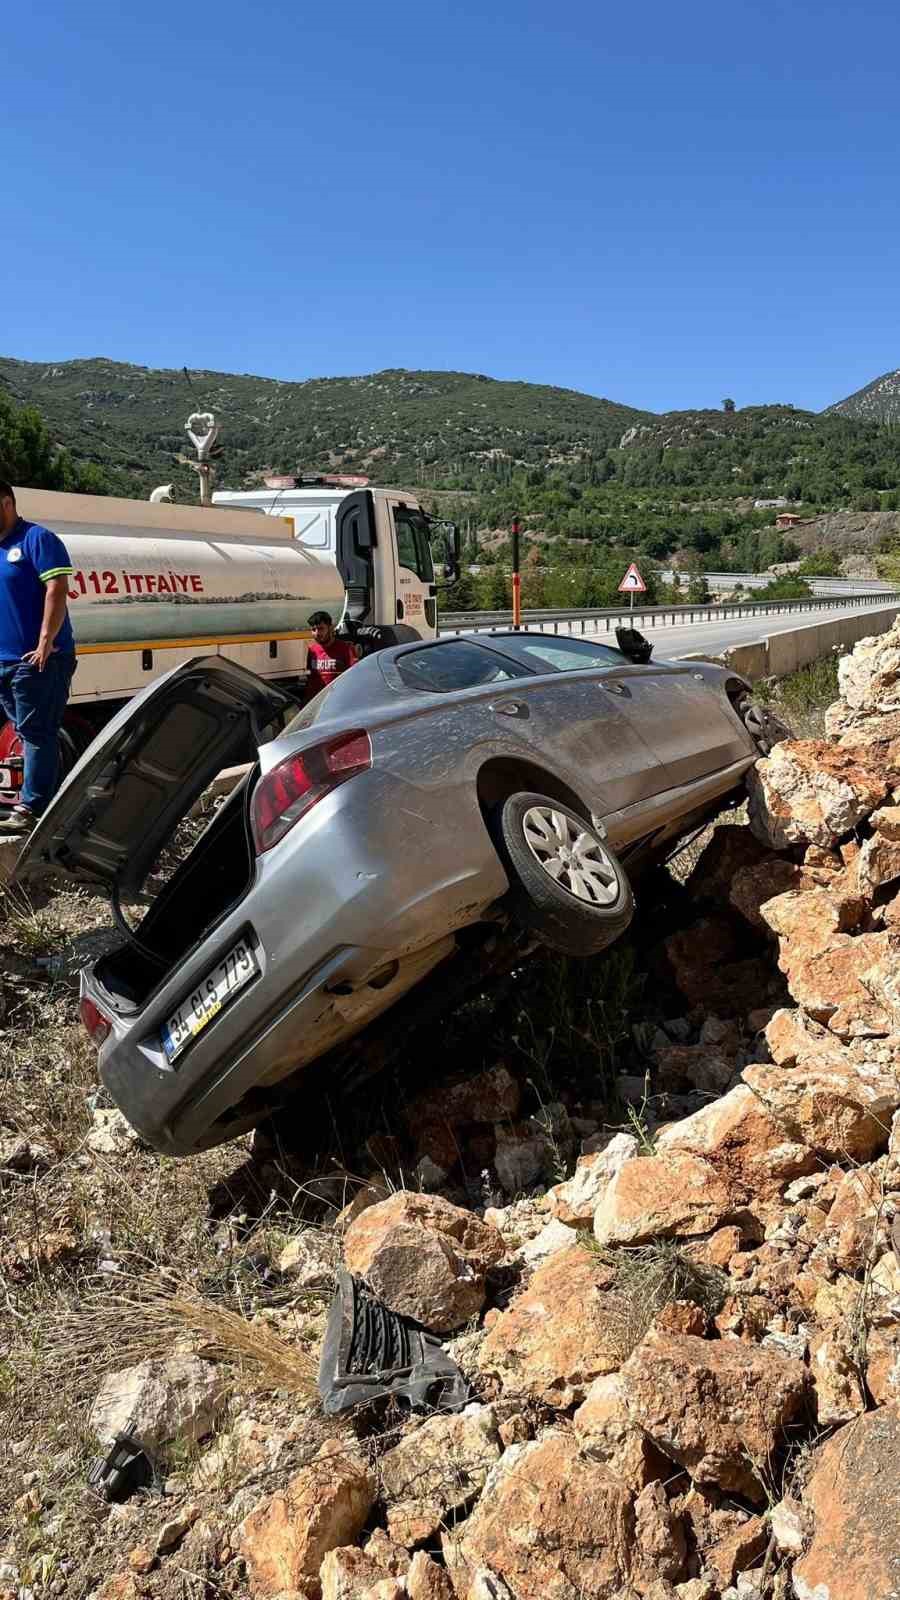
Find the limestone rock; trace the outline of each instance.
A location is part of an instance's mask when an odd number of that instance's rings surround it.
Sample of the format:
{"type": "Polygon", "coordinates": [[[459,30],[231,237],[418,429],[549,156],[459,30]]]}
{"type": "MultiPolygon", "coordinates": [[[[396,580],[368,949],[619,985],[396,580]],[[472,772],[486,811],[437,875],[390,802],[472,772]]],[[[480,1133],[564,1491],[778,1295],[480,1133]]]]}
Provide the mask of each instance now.
{"type": "Polygon", "coordinates": [[[572,1600],[583,1595],[595,1600],[621,1600],[629,1574],[633,1525],[630,1493],[608,1468],[585,1456],[573,1434],[550,1432],[532,1443],[510,1447],[492,1474],[474,1511],[458,1534],[444,1535],[445,1558],[458,1596],[472,1593],[471,1584],[480,1568],[497,1577],[514,1597],[540,1596],[542,1600],[572,1600]]]}
{"type": "Polygon", "coordinates": [[[90,1411],[89,1425],[100,1441],[107,1444],[133,1417],[137,1436],[151,1455],[163,1455],[172,1442],[192,1443],[206,1437],[226,1404],[226,1387],[221,1371],[215,1366],[194,1356],[177,1356],[165,1360],[147,1360],[129,1368],[107,1374],[90,1411]]]}
{"type": "Polygon", "coordinates": [[[572,1228],[554,1217],[539,1233],[520,1246],[514,1253],[514,1258],[525,1267],[536,1268],[545,1264],[550,1258],[561,1250],[569,1249],[573,1242],[572,1228]]]}
{"type": "Polygon", "coordinates": [[[279,1273],[290,1277],[298,1288],[327,1291],[333,1287],[335,1274],[334,1254],[329,1236],[317,1229],[307,1229],[290,1240],[280,1253],[277,1264],[279,1273]]]}
{"type": "Polygon", "coordinates": [[[622,1132],[612,1137],[604,1148],[579,1159],[572,1178],[550,1189],[547,1196],[552,1214],[570,1227],[590,1227],[599,1200],[616,1172],[638,1153],[638,1140],[632,1135],[622,1132]]]}
{"type": "Polygon", "coordinates": [[[594,1378],[618,1367],[620,1356],[615,1334],[608,1317],[604,1294],[613,1274],[593,1253],[577,1245],[568,1250],[553,1256],[548,1263],[536,1271],[525,1289],[492,1325],[478,1355],[481,1370],[495,1376],[513,1390],[563,1410],[582,1400],[594,1378]]]}
{"type": "MultiPolygon", "coordinates": [[[[871,898],[883,885],[895,882],[900,876],[900,838],[886,837],[879,831],[863,842],[860,853],[858,872],[858,879],[861,892],[871,898]]],[[[900,812],[900,808],[895,807],[890,810],[900,812]]]]}
{"type": "Polygon", "coordinates": [[[381,1457],[380,1466],[390,1537],[400,1544],[410,1546],[424,1542],[450,1521],[455,1513],[470,1502],[483,1487],[489,1470],[501,1455],[495,1415],[490,1406],[470,1405],[460,1415],[435,1414],[381,1457]]]}
{"type": "Polygon", "coordinates": [[[696,1045],[669,1045],[656,1051],[657,1081],[661,1089],[678,1091],[683,1088],[704,1094],[717,1095],[723,1092],[734,1075],[734,1062],[725,1054],[700,1042],[696,1045]]]}
{"type": "Polygon", "coordinates": [[[640,1565],[649,1577],[658,1576],[673,1581],[683,1576],[687,1552],[685,1534],[681,1520],[671,1509],[663,1485],[658,1481],[645,1486],[634,1501],[635,1543],[640,1565]]]}
{"type": "Polygon", "coordinates": [[[779,743],[768,757],[759,760],[747,775],[750,824],[757,838],[774,849],[783,849],[795,844],[816,844],[827,849],[871,814],[886,796],[887,779],[865,751],[839,747],[822,740],[793,740],[779,743]]]}
{"type": "Polygon", "coordinates": [[[374,1586],[387,1577],[385,1569],[371,1558],[367,1553],[355,1546],[342,1546],[326,1552],[320,1570],[321,1600],[368,1600],[374,1586]]]}
{"type": "Polygon", "coordinates": [[[685,1151],[668,1150],[663,1154],[630,1160],[616,1174],[605,1191],[594,1214],[594,1234],[600,1244],[638,1244],[659,1237],[688,1237],[710,1232],[729,1217],[735,1206],[733,1193],[711,1164],[685,1151]]]}
{"type": "Polygon", "coordinates": [[[869,1329],[866,1340],[866,1383],[876,1405],[900,1402],[900,1326],[869,1329]]]}
{"type": "Polygon", "coordinates": [[[731,881],[728,892],[729,903],[756,930],[765,931],[767,925],[760,911],[761,906],[768,901],[800,886],[804,876],[800,868],[786,858],[774,855],[764,855],[760,860],[737,871],[731,881]]]}
{"type": "Polygon", "coordinates": [[[841,696],[845,705],[853,711],[888,713],[900,711],[900,631],[895,623],[887,633],[859,640],[852,651],[841,658],[838,665],[838,679],[841,696]]]}
{"type": "Polygon", "coordinates": [[[814,1515],[814,1532],[808,1549],[793,1566],[793,1581],[796,1600],[873,1600],[900,1592],[900,1412],[891,1404],[854,1420],[817,1449],[813,1459],[814,1469],[803,1494],[803,1503],[814,1515]]]}
{"type": "Polygon", "coordinates": [[[680,1150],[705,1158],[718,1173],[727,1175],[751,1195],[764,1199],[780,1191],[785,1182],[814,1171],[817,1165],[814,1153],[790,1134],[781,1122],[768,1112],[758,1096],[742,1083],[722,1097],[700,1108],[697,1112],[666,1128],[658,1137],[657,1149],[661,1155],[680,1150]]]}
{"type": "Polygon", "coordinates": [[[809,1530],[809,1517],[801,1503],[788,1495],[770,1509],[769,1516],[769,1527],[779,1554],[786,1556],[795,1556],[801,1553],[807,1541],[809,1530]]]}
{"type": "Polygon", "coordinates": [[[810,1371],[815,1395],[817,1418],[820,1425],[826,1427],[850,1421],[865,1410],[865,1401],[849,1345],[849,1336],[846,1331],[832,1328],[815,1330],[810,1341],[810,1371]]]}
{"type": "Polygon", "coordinates": [[[618,1372],[595,1378],[584,1401],[575,1413],[573,1423],[577,1435],[583,1440],[593,1459],[601,1461],[636,1493],[654,1480],[668,1476],[670,1468],[666,1458],[659,1452],[633,1417],[629,1408],[626,1389],[618,1372]]]}
{"type": "Polygon", "coordinates": [[[406,1592],[410,1600],[454,1600],[453,1587],[448,1573],[423,1551],[418,1551],[414,1556],[405,1579],[406,1592]]]}
{"type": "Polygon", "coordinates": [[[741,1572],[755,1565],[764,1555],[768,1542],[769,1530],[765,1519],[759,1515],[748,1519],[705,1552],[705,1564],[714,1574],[721,1588],[726,1589],[741,1572]]]}
{"type": "Polygon", "coordinates": [[[335,1438],[326,1441],[313,1460],[290,1480],[284,1489],[264,1498],[241,1523],[236,1541],[249,1569],[251,1593],[255,1596],[272,1597],[286,1590],[300,1590],[314,1600],[321,1594],[319,1571],[328,1551],[355,1542],[366,1521],[374,1499],[374,1488],[364,1463],[354,1454],[348,1440],[335,1438]]]}
{"type": "Polygon", "coordinates": [[[709,1341],[691,1336],[652,1333],[630,1356],[621,1373],[632,1415],[661,1451],[685,1468],[696,1483],[714,1485],[746,1496],[751,1502],[759,1502],[764,1493],[758,1470],[781,1445],[784,1428],[803,1411],[808,1378],[802,1362],[788,1360],[765,1349],[733,1340],[709,1341]]]}
{"type": "Polygon", "coordinates": [[[391,1309],[410,1317],[437,1333],[454,1331],[480,1311],[485,1299],[485,1273],[503,1259],[506,1249],[501,1235],[469,1212],[437,1196],[400,1191],[366,1210],[350,1225],[344,1240],[344,1259],[349,1270],[364,1277],[371,1288],[391,1309]]]}
{"type": "Polygon", "coordinates": [[[114,1108],[107,1109],[99,1108],[92,1112],[92,1127],[85,1139],[85,1147],[95,1153],[112,1156],[119,1155],[133,1148],[138,1141],[138,1136],[121,1112],[114,1108]]]}
{"type": "Polygon", "coordinates": [[[814,940],[788,939],[781,946],[779,964],[786,977],[792,997],[814,1020],[827,1025],[830,1031],[843,1039],[859,1036],[883,1036],[891,1032],[891,1019],[881,995],[873,997],[871,970],[892,961],[891,936],[887,933],[861,934],[855,937],[841,933],[826,934],[824,930],[814,940]]]}
{"type": "Polygon", "coordinates": [[[744,1069],[742,1077],[783,1131],[786,1140],[793,1140],[834,1159],[867,1161],[887,1146],[892,1115],[900,1104],[900,1084],[892,1074],[872,1066],[865,1071],[850,1060],[844,1069],[808,1065],[786,1070],[778,1066],[756,1065],[744,1069]]]}

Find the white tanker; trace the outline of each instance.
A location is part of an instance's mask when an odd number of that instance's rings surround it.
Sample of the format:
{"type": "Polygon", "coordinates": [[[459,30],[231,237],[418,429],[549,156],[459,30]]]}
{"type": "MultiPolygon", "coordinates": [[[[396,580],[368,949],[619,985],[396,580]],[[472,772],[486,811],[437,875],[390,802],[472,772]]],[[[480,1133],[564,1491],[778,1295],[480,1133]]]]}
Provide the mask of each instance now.
{"type": "MultiPolygon", "coordinates": [[[[358,632],[364,647],[437,634],[437,591],[429,540],[429,521],[411,494],[379,488],[351,489],[319,486],[216,495],[213,506],[188,506],[22,489],[16,492],[21,516],[49,527],[66,543],[75,571],[69,589],[78,665],[72,684],[66,728],[76,750],[129,696],[198,653],[227,655],[265,678],[294,681],[304,676],[310,612],[323,608],[358,632]]],[[[22,777],[19,745],[8,725],[0,731],[0,801],[13,799],[22,777]]],[[[456,560],[449,554],[447,576],[451,576],[456,560]]]]}

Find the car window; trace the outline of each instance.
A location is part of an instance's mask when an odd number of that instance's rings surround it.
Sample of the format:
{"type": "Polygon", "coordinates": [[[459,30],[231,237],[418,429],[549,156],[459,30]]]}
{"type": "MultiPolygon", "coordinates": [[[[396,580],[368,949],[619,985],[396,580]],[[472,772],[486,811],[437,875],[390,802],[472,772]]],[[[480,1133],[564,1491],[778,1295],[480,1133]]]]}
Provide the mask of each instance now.
{"type": "Polygon", "coordinates": [[[519,634],[505,634],[491,639],[496,649],[513,656],[534,671],[543,672],[550,670],[562,672],[623,665],[625,659],[617,649],[592,640],[571,637],[519,634]]]}
{"type": "Polygon", "coordinates": [[[450,692],[524,676],[523,669],[476,644],[465,641],[449,641],[444,643],[406,652],[395,659],[394,667],[405,687],[427,692],[450,692]]]}

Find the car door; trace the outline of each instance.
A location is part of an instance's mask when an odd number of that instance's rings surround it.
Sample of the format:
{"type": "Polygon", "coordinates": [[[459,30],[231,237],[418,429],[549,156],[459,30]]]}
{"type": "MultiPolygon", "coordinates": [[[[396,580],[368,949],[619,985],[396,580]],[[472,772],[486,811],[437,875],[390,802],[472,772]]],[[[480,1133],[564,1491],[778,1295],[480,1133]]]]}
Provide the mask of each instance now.
{"type": "Polygon", "coordinates": [[[627,664],[619,651],[598,641],[528,632],[490,635],[490,648],[509,655],[537,674],[528,685],[529,728],[523,735],[547,760],[547,754],[600,798],[603,814],[628,809],[670,787],[668,771],[645,733],[640,717],[630,715],[629,692],[615,680],[616,672],[627,664]]]}
{"type": "Polygon", "coordinates": [[[689,663],[662,662],[642,665],[627,663],[604,670],[597,683],[601,698],[613,698],[617,707],[652,749],[665,771],[667,789],[693,783],[746,757],[746,743],[715,689],[689,663]]]}

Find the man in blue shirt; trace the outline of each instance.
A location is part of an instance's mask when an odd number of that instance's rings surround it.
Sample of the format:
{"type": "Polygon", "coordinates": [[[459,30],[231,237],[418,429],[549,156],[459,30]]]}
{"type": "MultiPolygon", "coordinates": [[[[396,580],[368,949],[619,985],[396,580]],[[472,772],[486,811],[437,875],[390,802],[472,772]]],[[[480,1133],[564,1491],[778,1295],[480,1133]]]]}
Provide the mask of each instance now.
{"type": "Polygon", "coordinates": [[[76,660],[73,634],[67,610],[68,578],[74,570],[63,542],[47,528],[26,521],[18,515],[14,490],[8,482],[0,479],[0,709],[13,724],[23,743],[24,779],[20,802],[0,820],[3,832],[27,833],[48,805],[59,782],[59,734],[76,660]]]}

